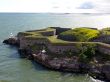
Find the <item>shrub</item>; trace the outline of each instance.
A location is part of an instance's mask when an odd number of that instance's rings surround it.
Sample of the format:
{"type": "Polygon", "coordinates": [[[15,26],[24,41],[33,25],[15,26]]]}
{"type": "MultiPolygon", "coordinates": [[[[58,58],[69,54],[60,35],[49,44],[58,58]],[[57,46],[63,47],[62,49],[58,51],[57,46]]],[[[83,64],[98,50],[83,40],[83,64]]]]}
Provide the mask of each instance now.
{"type": "Polygon", "coordinates": [[[90,61],[91,61],[95,54],[96,50],[95,46],[96,48],[96,45],[94,44],[77,44],[78,46],[77,47],[79,51],[78,53],[79,55],[79,61],[83,62],[87,62],[86,63],[90,61]]]}

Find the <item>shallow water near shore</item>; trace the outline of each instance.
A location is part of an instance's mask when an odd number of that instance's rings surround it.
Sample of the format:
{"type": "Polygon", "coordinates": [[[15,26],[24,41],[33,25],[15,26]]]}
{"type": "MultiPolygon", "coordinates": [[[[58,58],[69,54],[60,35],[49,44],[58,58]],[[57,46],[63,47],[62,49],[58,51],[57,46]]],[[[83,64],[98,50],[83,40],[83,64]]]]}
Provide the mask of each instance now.
{"type": "Polygon", "coordinates": [[[65,73],[51,70],[47,69],[44,67],[40,65],[36,62],[25,59],[20,58],[16,47],[14,47],[7,45],[3,44],[2,41],[10,36],[10,33],[13,33],[13,35],[16,35],[18,32],[28,30],[39,29],[50,26],[54,26],[69,27],[78,26],[73,24],[75,24],[75,20],[71,19],[73,17],[78,15],[72,14],[68,15],[68,14],[33,14],[8,14],[1,13],[0,16],[0,82],[93,82],[89,77],[89,76],[85,74],[85,75],[70,73],[65,73]]]}
{"type": "Polygon", "coordinates": [[[23,59],[19,58],[19,55],[16,48],[14,47],[9,46],[5,45],[1,45],[0,48],[1,51],[0,52],[1,52],[0,57],[1,55],[0,60],[0,82],[89,82],[90,79],[85,75],[80,75],[76,74],[78,75],[71,73],[66,73],[55,71],[50,70],[45,68],[46,67],[43,67],[37,63],[33,61],[33,62],[29,60],[25,59],[23,59]]]}

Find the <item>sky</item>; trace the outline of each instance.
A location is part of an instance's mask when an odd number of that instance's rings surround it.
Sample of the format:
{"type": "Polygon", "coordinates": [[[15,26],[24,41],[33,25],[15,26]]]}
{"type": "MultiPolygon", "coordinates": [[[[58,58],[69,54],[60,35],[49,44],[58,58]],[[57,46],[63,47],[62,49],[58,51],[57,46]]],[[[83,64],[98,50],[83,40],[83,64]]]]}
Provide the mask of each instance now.
{"type": "Polygon", "coordinates": [[[46,12],[51,13],[110,13],[110,0],[0,0],[0,12],[36,12],[40,13],[43,12],[46,13],[44,12],[48,13],[46,12]]]}

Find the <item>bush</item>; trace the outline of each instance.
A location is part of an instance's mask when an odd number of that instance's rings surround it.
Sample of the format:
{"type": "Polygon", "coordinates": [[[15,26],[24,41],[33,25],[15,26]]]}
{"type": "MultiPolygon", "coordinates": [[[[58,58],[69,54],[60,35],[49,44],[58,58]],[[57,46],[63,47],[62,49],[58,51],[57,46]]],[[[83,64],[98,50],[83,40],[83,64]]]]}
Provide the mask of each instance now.
{"type": "Polygon", "coordinates": [[[86,63],[90,61],[91,61],[95,54],[96,50],[96,47],[95,49],[96,45],[94,44],[78,44],[77,49],[78,47],[79,53],[78,52],[79,56],[79,61],[83,62],[87,62],[86,63]]]}

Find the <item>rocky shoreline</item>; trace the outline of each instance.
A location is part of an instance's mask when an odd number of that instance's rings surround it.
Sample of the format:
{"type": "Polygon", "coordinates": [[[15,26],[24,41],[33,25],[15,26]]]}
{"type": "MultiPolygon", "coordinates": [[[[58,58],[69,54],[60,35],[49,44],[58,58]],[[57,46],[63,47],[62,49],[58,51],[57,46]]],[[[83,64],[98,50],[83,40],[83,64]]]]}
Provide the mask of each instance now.
{"type": "Polygon", "coordinates": [[[3,43],[15,46],[19,46],[19,43],[17,38],[10,38],[5,40],[4,39],[3,43]]]}
{"type": "Polygon", "coordinates": [[[86,64],[78,61],[78,58],[76,56],[69,58],[51,58],[48,54],[41,52],[35,54],[30,51],[32,50],[23,49],[19,49],[19,44],[20,44],[17,38],[10,38],[5,40],[2,42],[10,45],[16,46],[18,47],[18,51],[19,51],[21,57],[27,58],[35,61],[50,69],[62,71],[65,71],[79,73],[87,73],[94,78],[97,79],[97,78],[102,80],[107,81],[109,82],[110,80],[110,62],[106,62],[105,64],[101,65],[97,63],[95,65],[91,64],[86,64]]]}

